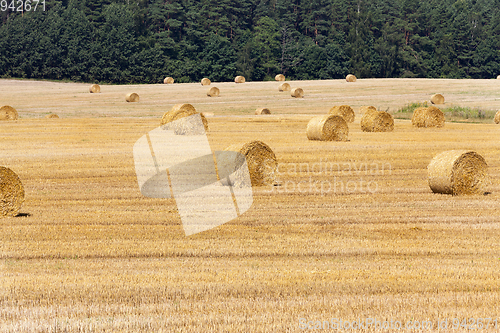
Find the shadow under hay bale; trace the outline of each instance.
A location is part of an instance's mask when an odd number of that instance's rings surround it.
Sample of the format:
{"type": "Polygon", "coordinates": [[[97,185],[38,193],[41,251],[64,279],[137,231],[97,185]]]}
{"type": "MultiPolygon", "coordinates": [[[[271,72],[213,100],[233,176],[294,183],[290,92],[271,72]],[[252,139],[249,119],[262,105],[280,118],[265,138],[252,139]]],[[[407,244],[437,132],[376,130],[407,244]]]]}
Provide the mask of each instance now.
{"type": "Polygon", "coordinates": [[[303,98],[304,94],[304,92],[302,88],[295,88],[291,90],[291,96],[295,98],[303,98]]]}
{"type": "Polygon", "coordinates": [[[89,87],[89,92],[92,93],[100,93],[100,86],[98,84],[94,84],[89,87]]]}
{"type": "Polygon", "coordinates": [[[390,132],[394,130],[394,121],[393,117],[389,113],[382,111],[373,111],[373,109],[369,109],[368,111],[364,113],[361,119],[361,127],[362,131],[367,132],[390,132]]]}
{"type": "Polygon", "coordinates": [[[207,96],[212,97],[218,97],[220,94],[220,90],[216,87],[211,87],[207,92],[207,96]]]}
{"type": "Polygon", "coordinates": [[[444,104],[445,100],[444,96],[440,94],[436,94],[432,95],[430,100],[432,104],[444,104]]]}
{"type": "Polygon", "coordinates": [[[25,198],[25,194],[23,185],[20,179],[17,174],[10,169],[5,167],[0,166],[0,216],[17,216],[25,198]]]}
{"type": "Polygon", "coordinates": [[[445,117],[443,113],[439,108],[432,106],[428,107],[420,107],[415,109],[412,117],[412,124],[417,127],[422,128],[426,128],[435,127],[439,128],[444,126],[445,122],[445,117]]]}
{"type": "Polygon", "coordinates": [[[266,108],[260,108],[255,111],[255,115],[266,115],[271,114],[270,110],[266,108]]]}
{"type": "Polygon", "coordinates": [[[431,190],[435,193],[458,195],[485,194],[485,186],[487,182],[487,164],[484,158],[475,152],[464,150],[451,150],[440,153],[433,158],[427,168],[428,172],[428,180],[431,190]]]}
{"type": "Polygon", "coordinates": [[[275,81],[285,81],[286,79],[284,75],[282,74],[277,74],[275,77],[275,81]]]}
{"type": "Polygon", "coordinates": [[[207,78],[203,78],[201,81],[201,85],[203,86],[207,86],[211,84],[211,80],[207,78]]]}
{"type": "MultiPolygon", "coordinates": [[[[160,127],[166,124],[182,118],[190,116],[198,113],[194,107],[190,104],[184,103],[186,104],[178,104],[174,105],[170,111],[164,113],[160,122],[160,127]]],[[[201,118],[206,132],[209,128],[208,126],[208,122],[204,114],[200,113],[201,118]]]]}
{"type": "Polygon", "coordinates": [[[6,105],[7,106],[2,106],[0,109],[0,120],[18,120],[19,118],[17,110],[10,106],[6,105]]]}
{"type": "Polygon", "coordinates": [[[346,122],[350,123],[354,122],[355,118],[355,114],[352,108],[348,105],[343,105],[339,106],[335,106],[333,107],[329,110],[329,114],[333,115],[337,115],[343,117],[346,121],[346,122]]]}
{"type": "Polygon", "coordinates": [[[494,118],[494,122],[497,124],[499,124],[500,122],[500,110],[498,111],[497,111],[494,118]]]}
{"type": "Polygon", "coordinates": [[[164,84],[172,84],[174,83],[174,79],[171,77],[166,77],[164,80],[164,84]]]}
{"type": "Polygon", "coordinates": [[[234,83],[245,83],[246,81],[245,77],[241,76],[236,76],[234,81],[236,82],[234,83]]]}
{"type": "Polygon", "coordinates": [[[139,102],[139,95],[136,93],[130,93],[126,95],[126,101],[129,102],[139,102]]]}
{"type": "Polygon", "coordinates": [[[344,118],[340,116],[336,115],[323,115],[312,118],[309,122],[306,131],[308,140],[331,141],[348,141],[348,136],[349,130],[348,125],[344,118]]]}
{"type": "Polygon", "coordinates": [[[352,75],[353,74],[348,74],[346,77],[346,81],[349,82],[356,82],[357,79],[356,76],[352,75]]]}
{"type": "Polygon", "coordinates": [[[291,87],[290,84],[286,83],[282,83],[279,87],[278,89],[280,91],[278,92],[291,91],[291,87]]]}
{"type": "Polygon", "coordinates": [[[49,114],[45,116],[45,118],[50,119],[59,119],[59,116],[56,114],[49,114]]]}

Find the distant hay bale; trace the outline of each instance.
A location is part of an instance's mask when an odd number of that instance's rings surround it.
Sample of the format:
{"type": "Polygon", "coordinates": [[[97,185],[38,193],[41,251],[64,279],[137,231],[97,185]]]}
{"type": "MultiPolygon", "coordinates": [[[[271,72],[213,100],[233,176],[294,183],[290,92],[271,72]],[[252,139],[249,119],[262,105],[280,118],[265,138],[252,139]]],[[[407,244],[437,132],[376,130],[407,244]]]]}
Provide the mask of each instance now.
{"type": "Polygon", "coordinates": [[[497,79],[500,79],[500,75],[499,76],[498,74],[497,79]]]}
{"type": "Polygon", "coordinates": [[[92,93],[100,93],[100,86],[98,84],[94,84],[89,87],[89,92],[92,93]]]}
{"type": "Polygon", "coordinates": [[[17,174],[10,169],[5,167],[0,166],[0,216],[17,216],[25,198],[25,194],[23,185],[19,178],[17,174]]]}
{"type": "Polygon", "coordinates": [[[241,76],[236,76],[235,79],[235,83],[245,83],[246,81],[245,77],[241,76]]]}
{"type": "Polygon", "coordinates": [[[376,111],[378,110],[373,106],[361,106],[360,109],[360,113],[364,115],[365,114],[369,112],[376,111]]]}
{"type": "Polygon", "coordinates": [[[255,115],[258,115],[271,114],[270,110],[266,108],[259,108],[255,111],[255,115]]]}
{"type": "Polygon", "coordinates": [[[139,102],[139,95],[136,93],[130,93],[126,95],[126,101],[129,102],[139,102]]]}
{"type": "Polygon", "coordinates": [[[433,158],[427,168],[428,172],[428,180],[431,190],[435,193],[458,195],[479,194],[484,194],[487,180],[487,164],[483,157],[475,152],[464,150],[451,150],[440,153],[433,158]]]}
{"type": "Polygon", "coordinates": [[[394,120],[391,114],[384,111],[374,111],[370,109],[365,113],[364,113],[361,119],[361,127],[362,131],[367,132],[390,132],[394,130],[394,120]]]}
{"type": "Polygon", "coordinates": [[[350,123],[354,122],[355,118],[355,114],[352,108],[348,105],[343,105],[339,106],[335,106],[330,109],[329,114],[334,115],[342,116],[346,121],[346,122],[350,123]]]}
{"type": "Polygon", "coordinates": [[[245,157],[250,175],[252,186],[273,185],[275,180],[275,175],[278,163],[275,155],[271,148],[266,144],[260,141],[253,141],[242,144],[234,144],[224,150],[229,151],[234,151],[239,153],[245,157]]]}
{"type": "Polygon", "coordinates": [[[440,94],[435,94],[431,96],[431,103],[434,104],[444,104],[445,100],[444,96],[440,94]]]}
{"type": "Polygon", "coordinates": [[[7,106],[2,106],[0,109],[0,120],[16,120],[19,118],[17,110],[10,106],[6,105],[7,106]]]}
{"type": "Polygon", "coordinates": [[[304,94],[304,92],[302,88],[295,88],[291,90],[291,96],[297,98],[303,98],[304,94]]]}
{"type": "Polygon", "coordinates": [[[291,87],[290,84],[286,83],[282,83],[279,87],[278,90],[281,92],[287,91],[291,91],[291,87]]]}
{"type": "Polygon", "coordinates": [[[426,128],[433,127],[443,127],[445,123],[445,117],[443,113],[439,108],[432,106],[428,107],[420,107],[415,109],[412,117],[412,124],[417,127],[422,127],[426,128]]]}
{"type": "MultiPolygon", "coordinates": [[[[166,124],[182,118],[190,116],[198,113],[194,107],[190,104],[184,103],[186,104],[178,104],[174,105],[170,111],[164,113],[160,122],[160,127],[166,124]]],[[[208,130],[208,122],[204,114],[200,113],[201,118],[206,132],[208,130]]]]}
{"type": "Polygon", "coordinates": [[[347,141],[348,139],[349,128],[347,123],[343,117],[336,115],[322,115],[313,118],[308,122],[306,133],[307,131],[307,137],[309,140],[332,141],[347,141]]]}
{"type": "Polygon", "coordinates": [[[220,90],[216,87],[212,87],[208,90],[207,95],[207,96],[212,97],[218,97],[220,94],[220,90]]]}
{"type": "Polygon", "coordinates": [[[164,80],[164,84],[172,84],[174,83],[174,79],[171,77],[166,77],[164,80]]]}
{"type": "Polygon", "coordinates": [[[356,76],[352,75],[353,74],[348,74],[346,77],[346,81],[349,82],[356,82],[357,79],[356,76]]]}
{"type": "Polygon", "coordinates": [[[275,80],[278,81],[285,81],[286,79],[284,75],[282,74],[278,74],[275,76],[275,80]]]}
{"type": "Polygon", "coordinates": [[[494,120],[496,124],[499,124],[500,122],[500,109],[495,115],[494,120]]]}
{"type": "Polygon", "coordinates": [[[211,84],[211,80],[207,78],[203,78],[201,81],[201,85],[204,86],[210,85],[211,84]]]}
{"type": "Polygon", "coordinates": [[[58,120],[59,116],[56,114],[49,114],[44,117],[46,118],[51,119],[55,119],[57,118],[58,120]]]}

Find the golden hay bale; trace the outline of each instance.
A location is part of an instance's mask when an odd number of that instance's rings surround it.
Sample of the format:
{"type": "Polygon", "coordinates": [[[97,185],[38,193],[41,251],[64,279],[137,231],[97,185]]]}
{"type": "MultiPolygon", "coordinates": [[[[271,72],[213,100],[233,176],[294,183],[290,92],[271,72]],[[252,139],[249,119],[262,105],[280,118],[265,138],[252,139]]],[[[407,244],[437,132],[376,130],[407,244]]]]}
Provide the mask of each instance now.
{"type": "Polygon", "coordinates": [[[50,119],[56,118],[58,118],[60,117],[56,114],[49,114],[44,117],[50,119]]]}
{"type": "Polygon", "coordinates": [[[357,79],[356,76],[352,75],[353,74],[348,74],[346,77],[346,81],[349,82],[356,82],[357,79]]]}
{"type": "Polygon", "coordinates": [[[374,111],[371,109],[365,113],[361,119],[361,127],[362,131],[367,132],[389,132],[394,130],[394,120],[392,116],[388,113],[384,111],[374,111]]]}
{"type": "Polygon", "coordinates": [[[458,195],[475,194],[485,194],[485,187],[487,180],[487,164],[482,156],[472,151],[462,150],[451,150],[440,153],[433,158],[427,168],[428,172],[428,180],[431,190],[435,193],[458,195]]]}
{"type": "Polygon", "coordinates": [[[439,108],[432,106],[428,107],[422,107],[415,109],[412,118],[412,124],[417,127],[426,127],[424,128],[433,127],[443,127],[445,123],[445,117],[443,113],[439,108]]]}
{"type": "Polygon", "coordinates": [[[340,106],[335,106],[330,109],[329,114],[342,116],[346,121],[346,122],[351,123],[353,122],[355,118],[355,114],[352,108],[348,105],[342,105],[340,106]]]}
{"type": "Polygon", "coordinates": [[[98,84],[94,84],[89,87],[89,92],[92,93],[100,93],[100,86],[98,84]]]}
{"type": "Polygon", "coordinates": [[[278,81],[285,81],[286,79],[284,75],[282,74],[278,74],[275,76],[275,80],[278,81]]]}
{"type": "Polygon", "coordinates": [[[220,94],[220,90],[216,87],[211,87],[207,92],[207,96],[212,97],[218,97],[220,94]]]}
{"type": "Polygon", "coordinates": [[[126,95],[126,101],[129,102],[139,102],[139,95],[135,93],[130,93],[126,95]]]}
{"type": "Polygon", "coordinates": [[[25,195],[24,188],[17,174],[10,169],[5,167],[0,166],[0,216],[14,216],[18,215],[20,209],[24,201],[25,195]]]}
{"type": "Polygon", "coordinates": [[[498,74],[497,79],[500,79],[500,75],[499,76],[498,74]]]}
{"type": "Polygon", "coordinates": [[[365,114],[369,112],[375,111],[376,113],[377,109],[375,107],[371,106],[361,106],[360,109],[360,113],[364,115],[365,114]]]}
{"type": "Polygon", "coordinates": [[[16,120],[20,117],[18,117],[18,112],[12,107],[7,105],[0,108],[0,120],[16,120]]]}
{"type": "Polygon", "coordinates": [[[245,77],[241,76],[236,76],[235,79],[235,83],[244,83],[246,82],[245,77]]]}
{"type": "Polygon", "coordinates": [[[279,87],[278,90],[281,92],[287,91],[291,91],[291,87],[290,84],[286,83],[282,83],[279,87]]]}
{"type": "Polygon", "coordinates": [[[211,80],[207,78],[203,78],[201,81],[201,85],[204,86],[210,85],[211,84],[211,80]]]}
{"type": "Polygon", "coordinates": [[[349,128],[347,123],[343,117],[336,115],[322,115],[312,118],[308,123],[306,132],[309,140],[332,141],[347,141],[348,139],[349,128]]]}
{"type": "Polygon", "coordinates": [[[255,111],[255,115],[271,114],[270,110],[266,108],[260,108],[255,111]]]}
{"type": "MultiPolygon", "coordinates": [[[[178,104],[174,105],[170,111],[164,113],[160,122],[160,126],[164,125],[168,123],[185,117],[193,115],[198,113],[194,107],[190,104],[184,103],[186,104],[178,104]]],[[[208,122],[204,114],[200,113],[201,118],[206,131],[208,131],[208,122]]]]}
{"type": "Polygon", "coordinates": [[[445,100],[444,96],[440,94],[435,94],[431,96],[431,100],[430,98],[432,104],[444,104],[445,100]]]}
{"type": "Polygon", "coordinates": [[[164,80],[164,84],[172,84],[174,83],[174,79],[171,77],[166,77],[164,80]]]}
{"type": "MultiPolygon", "coordinates": [[[[242,144],[234,144],[225,149],[225,151],[233,151],[238,152],[245,157],[250,175],[252,186],[273,185],[275,180],[275,175],[278,164],[275,154],[268,145],[260,141],[254,141],[242,144]]],[[[240,165],[241,163],[236,164],[240,165]]]]}
{"type": "Polygon", "coordinates": [[[500,122],[500,109],[495,115],[494,120],[496,124],[499,124],[500,122]]]}
{"type": "Polygon", "coordinates": [[[302,88],[295,88],[291,90],[291,96],[297,98],[303,98],[304,94],[304,92],[302,88]]]}

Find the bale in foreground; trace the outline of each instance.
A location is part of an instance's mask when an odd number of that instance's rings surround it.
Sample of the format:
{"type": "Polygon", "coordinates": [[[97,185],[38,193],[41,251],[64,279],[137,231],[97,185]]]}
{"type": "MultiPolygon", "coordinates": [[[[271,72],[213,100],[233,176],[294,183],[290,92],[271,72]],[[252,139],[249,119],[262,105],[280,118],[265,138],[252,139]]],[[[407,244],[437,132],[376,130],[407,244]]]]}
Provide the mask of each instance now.
{"type": "Polygon", "coordinates": [[[89,92],[92,93],[100,93],[100,86],[98,84],[94,84],[89,87],[89,92]]]}
{"type": "Polygon", "coordinates": [[[500,110],[495,114],[494,121],[497,125],[498,124],[500,123],[500,110]]]}
{"type": "Polygon", "coordinates": [[[174,79],[171,77],[166,77],[164,80],[164,84],[172,84],[174,83],[174,79]]]}
{"type": "Polygon", "coordinates": [[[445,100],[444,96],[440,94],[435,94],[431,96],[431,103],[434,104],[444,104],[445,100]]]}
{"type": "Polygon", "coordinates": [[[229,151],[233,151],[238,152],[244,156],[245,156],[251,180],[252,186],[273,185],[275,180],[275,175],[277,167],[277,160],[275,154],[269,146],[263,142],[259,141],[253,141],[242,144],[234,144],[224,150],[229,151]]]}
{"type": "Polygon", "coordinates": [[[241,76],[236,76],[235,79],[235,83],[245,83],[246,81],[245,77],[241,76]]]}
{"type": "Polygon", "coordinates": [[[347,123],[343,117],[336,115],[323,115],[312,118],[309,122],[307,126],[307,137],[309,140],[332,141],[348,141],[348,135],[349,129],[347,123]]]}
{"type": "Polygon", "coordinates": [[[24,201],[25,195],[24,188],[17,174],[10,169],[5,167],[0,166],[0,216],[15,216],[19,214],[19,211],[24,201]]]}
{"type": "Polygon", "coordinates": [[[431,190],[435,193],[458,195],[481,194],[485,194],[485,189],[487,174],[487,164],[483,157],[475,152],[463,150],[451,150],[440,153],[433,158],[427,168],[428,172],[428,180],[431,190]]]}
{"type": "Polygon", "coordinates": [[[348,105],[342,105],[340,106],[336,106],[332,107],[329,111],[329,114],[334,115],[342,116],[346,121],[346,122],[350,123],[354,122],[355,116],[355,114],[352,108],[348,105]]]}
{"type": "Polygon", "coordinates": [[[18,118],[18,114],[17,110],[10,106],[7,105],[0,108],[0,120],[17,120],[18,118]]]}
{"type": "Polygon", "coordinates": [[[352,75],[353,74],[348,74],[346,77],[346,81],[349,82],[356,82],[357,79],[356,76],[352,75]]]}
{"type": "Polygon", "coordinates": [[[291,91],[291,87],[290,84],[286,83],[282,83],[279,87],[278,89],[280,91],[278,92],[291,91]]]}
{"type": "Polygon", "coordinates": [[[426,128],[433,127],[437,127],[439,128],[444,126],[445,122],[445,117],[443,113],[439,108],[432,106],[428,107],[420,107],[414,110],[412,118],[412,124],[417,127],[422,127],[426,128]]]}
{"type": "Polygon", "coordinates": [[[286,78],[285,77],[283,74],[278,74],[275,76],[275,80],[278,81],[285,81],[286,78]]]}
{"type": "Polygon", "coordinates": [[[207,96],[212,97],[218,97],[220,94],[220,90],[216,87],[211,87],[207,92],[207,96]]]}
{"type": "Polygon", "coordinates": [[[201,81],[201,85],[204,86],[210,85],[211,84],[211,80],[207,78],[203,78],[201,81]]]}
{"type": "Polygon", "coordinates": [[[361,127],[362,131],[367,132],[390,132],[394,130],[394,120],[391,114],[384,111],[373,111],[373,109],[369,109],[368,111],[364,113],[361,119],[361,127]]]}
{"type": "Polygon", "coordinates": [[[295,88],[291,90],[291,96],[295,98],[302,98],[304,95],[304,90],[303,92],[302,88],[295,88]]]}
{"type": "Polygon", "coordinates": [[[258,108],[260,109],[256,109],[255,114],[256,115],[258,115],[271,114],[270,110],[266,108],[258,108]]]}
{"type": "Polygon", "coordinates": [[[135,93],[130,93],[126,95],[126,101],[129,102],[139,102],[139,95],[135,93]]]}
{"type": "MultiPolygon", "coordinates": [[[[174,105],[170,111],[164,113],[160,122],[160,127],[166,124],[182,118],[190,116],[198,113],[194,107],[190,104],[184,103],[186,104],[178,104],[174,105]]],[[[201,118],[206,132],[208,130],[208,122],[204,114],[200,113],[201,118]]]]}

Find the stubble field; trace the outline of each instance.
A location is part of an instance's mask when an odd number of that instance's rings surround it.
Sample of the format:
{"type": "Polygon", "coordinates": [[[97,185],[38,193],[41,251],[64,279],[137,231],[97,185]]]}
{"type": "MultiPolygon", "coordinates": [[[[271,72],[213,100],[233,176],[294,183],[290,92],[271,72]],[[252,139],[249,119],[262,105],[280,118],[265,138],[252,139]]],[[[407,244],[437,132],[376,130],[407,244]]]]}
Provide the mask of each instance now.
{"type": "MultiPolygon", "coordinates": [[[[0,332],[300,332],[310,325],[335,318],[350,322],[367,318],[403,324],[430,321],[438,332],[437,321],[447,319],[450,330],[453,318],[488,318],[500,321],[500,124],[448,123],[443,128],[417,129],[407,120],[396,120],[393,133],[365,133],[360,130],[360,114],[350,126],[349,142],[309,142],[304,132],[311,116],[326,113],[333,105],[348,104],[357,112],[361,105],[371,105],[392,112],[409,103],[428,100],[432,93],[443,93],[448,105],[479,107],[494,110],[500,105],[500,80],[365,79],[350,84],[343,80],[288,82],[305,90],[304,99],[292,99],[288,93],[278,93],[278,82],[211,83],[222,91],[219,98],[209,98],[201,84],[145,85],[101,85],[101,94],[89,94],[87,84],[0,80],[0,105],[12,105],[21,115],[18,121],[0,122],[0,164],[16,171],[25,186],[26,200],[18,217],[0,218],[0,332]],[[199,112],[210,112],[208,137],[212,150],[221,150],[234,143],[259,140],[268,144],[278,157],[278,186],[253,188],[254,205],[239,218],[214,229],[186,237],[173,199],[150,199],[142,196],[137,185],[132,149],[136,140],[159,125],[160,117],[176,103],[192,103],[199,112]],[[453,149],[471,149],[484,156],[489,166],[488,195],[456,197],[432,193],[428,185],[426,167],[437,153],[453,149]],[[252,116],[258,106],[270,108],[271,116],[252,116]],[[140,103],[125,103],[126,93],[139,93],[140,103]],[[57,113],[61,119],[44,119],[47,113],[57,113]]],[[[378,331],[372,326],[359,331],[378,331]]]]}

